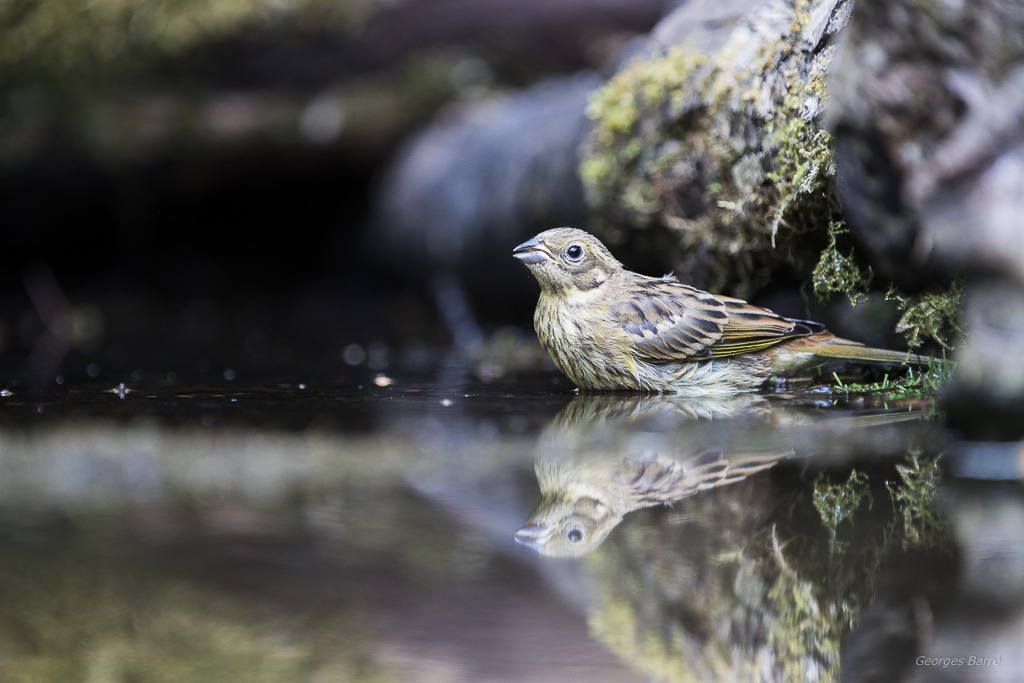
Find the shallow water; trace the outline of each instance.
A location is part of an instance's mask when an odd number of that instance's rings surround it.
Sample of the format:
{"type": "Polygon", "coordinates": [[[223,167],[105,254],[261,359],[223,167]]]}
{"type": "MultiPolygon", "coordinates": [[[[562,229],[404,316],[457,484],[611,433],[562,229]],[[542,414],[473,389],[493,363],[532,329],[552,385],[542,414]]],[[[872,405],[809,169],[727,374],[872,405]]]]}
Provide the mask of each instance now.
{"type": "Polygon", "coordinates": [[[0,605],[0,681],[340,680],[497,681],[762,680],[1024,680],[1024,509],[1018,445],[965,443],[942,427],[941,412],[930,400],[855,395],[818,388],[708,402],[627,395],[579,396],[553,373],[485,383],[456,366],[441,373],[371,372],[331,381],[144,379],[115,382],[79,379],[45,392],[14,388],[0,399],[0,605]]]}

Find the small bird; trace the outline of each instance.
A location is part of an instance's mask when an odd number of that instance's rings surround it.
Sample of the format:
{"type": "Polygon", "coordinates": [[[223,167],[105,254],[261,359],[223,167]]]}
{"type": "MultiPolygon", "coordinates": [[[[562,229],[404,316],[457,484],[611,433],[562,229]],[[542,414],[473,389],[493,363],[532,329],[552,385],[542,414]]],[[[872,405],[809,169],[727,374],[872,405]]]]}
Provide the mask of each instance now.
{"type": "Polygon", "coordinates": [[[545,231],[515,248],[512,255],[527,266],[539,282],[541,291],[534,317],[536,334],[558,368],[581,389],[671,392],[687,395],[718,395],[756,389],[770,378],[804,370],[835,360],[902,365],[929,363],[929,358],[915,354],[874,348],[832,335],[820,323],[788,318],[736,298],[712,294],[679,282],[674,276],[650,277],[627,270],[597,238],[582,230],[564,227],[545,231]]]}

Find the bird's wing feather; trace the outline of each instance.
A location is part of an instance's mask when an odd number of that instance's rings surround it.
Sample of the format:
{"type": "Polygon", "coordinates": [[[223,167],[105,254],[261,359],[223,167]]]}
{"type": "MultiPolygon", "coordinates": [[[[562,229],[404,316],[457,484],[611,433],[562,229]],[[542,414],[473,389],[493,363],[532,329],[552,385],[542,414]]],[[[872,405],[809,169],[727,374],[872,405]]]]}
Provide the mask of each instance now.
{"type": "Polygon", "coordinates": [[[627,333],[639,357],[652,361],[683,360],[700,360],[725,357],[763,350],[787,339],[809,335],[824,328],[814,323],[784,318],[767,309],[751,305],[739,299],[713,295],[669,279],[642,278],[631,284],[629,293],[615,309],[615,319],[627,333]]]}
{"type": "Polygon", "coordinates": [[[818,324],[783,317],[767,309],[751,305],[741,300],[721,297],[729,317],[723,329],[722,338],[711,348],[711,356],[715,358],[724,357],[762,350],[791,338],[807,336],[824,328],[818,324]]]}
{"type": "Polygon", "coordinates": [[[710,347],[723,336],[723,330],[728,320],[725,304],[712,295],[680,283],[673,279],[642,278],[635,281],[613,311],[614,320],[625,330],[637,353],[642,358],[655,361],[672,360],[696,360],[710,357],[710,347]]]}

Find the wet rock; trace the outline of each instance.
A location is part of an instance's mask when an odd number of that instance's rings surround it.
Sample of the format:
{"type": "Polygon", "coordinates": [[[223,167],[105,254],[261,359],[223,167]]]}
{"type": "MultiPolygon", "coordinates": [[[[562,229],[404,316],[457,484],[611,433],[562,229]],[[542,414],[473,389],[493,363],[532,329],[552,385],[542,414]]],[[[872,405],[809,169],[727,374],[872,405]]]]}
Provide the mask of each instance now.
{"type": "Polygon", "coordinates": [[[426,254],[420,265],[457,268],[465,275],[473,269],[492,287],[503,270],[486,255],[506,253],[507,246],[540,230],[565,223],[589,227],[613,245],[626,243],[625,258],[638,269],[671,271],[698,286],[750,296],[781,266],[796,265],[809,274],[827,240],[829,222],[839,216],[832,195],[832,158],[828,138],[818,124],[825,103],[824,78],[832,58],[834,38],[849,17],[847,0],[814,0],[808,4],[784,1],[690,0],[666,16],[645,40],[633,44],[620,56],[618,72],[595,94],[601,79],[590,74],[543,84],[514,95],[443,116],[412,141],[384,179],[374,237],[389,260],[404,253],[426,254]]]}
{"type": "Polygon", "coordinates": [[[835,136],[840,185],[852,230],[880,273],[906,288],[922,288],[958,277],[966,278],[966,340],[951,397],[955,422],[990,433],[1001,430],[999,415],[1024,415],[1024,367],[1018,350],[1024,346],[1024,208],[1024,26],[1024,15],[1019,4],[987,0],[971,3],[940,3],[925,9],[915,3],[863,0],[856,5],[832,80],[833,97],[829,117],[835,136]]]}
{"type": "Polygon", "coordinates": [[[550,80],[518,92],[477,105],[451,109],[408,143],[381,183],[380,200],[370,242],[378,247],[370,250],[391,262],[399,262],[428,270],[455,269],[470,281],[475,280],[492,287],[505,276],[523,275],[510,257],[512,247],[541,226],[582,222],[582,190],[577,176],[575,153],[585,127],[583,113],[588,96],[601,82],[597,74],[587,73],[550,80]]]}

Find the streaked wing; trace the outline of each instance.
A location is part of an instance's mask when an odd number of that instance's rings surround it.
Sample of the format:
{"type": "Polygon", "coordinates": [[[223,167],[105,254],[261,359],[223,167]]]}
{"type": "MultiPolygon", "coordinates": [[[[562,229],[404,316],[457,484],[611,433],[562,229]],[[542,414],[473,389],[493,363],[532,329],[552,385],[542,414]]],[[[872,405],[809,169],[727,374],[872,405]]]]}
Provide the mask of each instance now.
{"type": "Polygon", "coordinates": [[[706,360],[759,351],[791,338],[809,335],[824,328],[816,323],[784,318],[769,310],[730,297],[716,296],[670,279],[643,278],[632,283],[628,294],[614,311],[615,319],[629,335],[639,357],[650,361],[685,360],[706,360]]]}
{"type": "Polygon", "coordinates": [[[711,349],[711,357],[723,357],[759,351],[791,338],[806,336],[825,328],[816,323],[785,318],[767,309],[755,306],[738,299],[720,297],[727,309],[728,321],[724,327],[722,337],[711,349]]]}
{"type": "Polygon", "coordinates": [[[723,337],[723,330],[728,320],[725,303],[712,295],[670,279],[643,278],[635,281],[613,311],[613,318],[627,333],[639,356],[649,360],[696,360],[710,358],[712,345],[723,337]]]}

